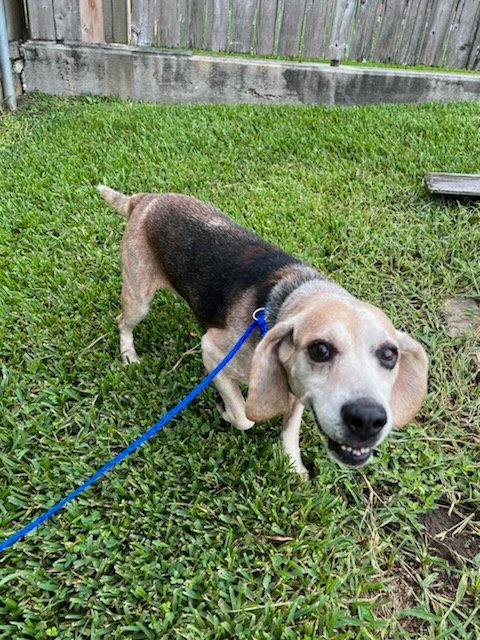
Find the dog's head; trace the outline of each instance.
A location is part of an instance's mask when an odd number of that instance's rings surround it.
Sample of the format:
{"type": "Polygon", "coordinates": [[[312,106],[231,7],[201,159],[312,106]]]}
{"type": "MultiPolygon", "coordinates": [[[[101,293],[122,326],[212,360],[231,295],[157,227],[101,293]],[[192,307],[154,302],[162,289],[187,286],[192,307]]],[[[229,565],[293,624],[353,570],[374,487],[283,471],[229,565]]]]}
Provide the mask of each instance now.
{"type": "Polygon", "coordinates": [[[380,309],[349,296],[338,295],[314,297],[297,306],[270,330],[256,348],[251,367],[247,404],[247,416],[253,421],[263,421],[288,411],[290,393],[294,394],[304,406],[310,409],[317,425],[327,439],[329,453],[335,460],[351,466],[361,466],[370,460],[373,448],[379,445],[393,427],[400,428],[409,422],[419,409],[426,393],[428,361],[423,347],[407,334],[396,330],[390,321],[380,309]]]}

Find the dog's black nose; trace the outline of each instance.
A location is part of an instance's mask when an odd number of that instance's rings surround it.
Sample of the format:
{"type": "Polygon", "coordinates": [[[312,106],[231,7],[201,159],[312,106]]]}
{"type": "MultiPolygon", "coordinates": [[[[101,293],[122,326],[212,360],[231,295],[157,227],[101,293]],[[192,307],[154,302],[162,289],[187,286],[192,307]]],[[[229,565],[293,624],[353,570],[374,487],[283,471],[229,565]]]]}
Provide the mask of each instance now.
{"type": "Polygon", "coordinates": [[[387,415],[384,407],[373,400],[368,398],[360,398],[360,399],[344,404],[341,410],[341,415],[344,423],[351,433],[362,440],[367,440],[378,434],[387,421],[387,415]]]}

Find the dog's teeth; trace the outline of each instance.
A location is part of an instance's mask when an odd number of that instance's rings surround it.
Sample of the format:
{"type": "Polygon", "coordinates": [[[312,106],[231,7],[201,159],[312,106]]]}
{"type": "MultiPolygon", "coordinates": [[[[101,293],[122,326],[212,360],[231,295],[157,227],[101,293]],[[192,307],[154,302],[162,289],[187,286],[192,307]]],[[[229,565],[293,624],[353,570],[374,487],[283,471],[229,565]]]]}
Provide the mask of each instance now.
{"type": "Polygon", "coordinates": [[[370,449],[366,447],[355,448],[344,444],[340,444],[340,448],[344,451],[358,457],[359,456],[366,454],[370,452],[370,449]]]}
{"type": "Polygon", "coordinates": [[[370,449],[365,447],[356,448],[345,445],[341,445],[341,449],[353,455],[358,457],[366,454],[370,452],[370,449]]]}

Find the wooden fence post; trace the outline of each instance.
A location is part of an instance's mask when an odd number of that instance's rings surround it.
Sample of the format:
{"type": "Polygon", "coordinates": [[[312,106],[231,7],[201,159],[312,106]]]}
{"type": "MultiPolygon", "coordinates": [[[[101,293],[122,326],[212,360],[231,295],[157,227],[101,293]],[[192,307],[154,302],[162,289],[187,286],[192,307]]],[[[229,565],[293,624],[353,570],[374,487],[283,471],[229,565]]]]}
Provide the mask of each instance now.
{"type": "Polygon", "coordinates": [[[7,26],[8,36],[9,41],[22,40],[25,34],[25,18],[22,4],[16,0],[5,0],[5,10],[7,26]]]}
{"type": "Polygon", "coordinates": [[[204,44],[205,48],[212,51],[227,51],[228,47],[228,30],[230,11],[230,3],[225,0],[208,0],[206,5],[207,21],[207,25],[204,44]]]}
{"type": "Polygon", "coordinates": [[[103,8],[104,36],[106,42],[129,44],[130,9],[128,0],[102,0],[103,8]]]}
{"type": "Polygon", "coordinates": [[[313,0],[313,3],[307,15],[307,20],[305,28],[304,45],[303,55],[307,57],[328,58],[330,54],[329,47],[331,42],[332,26],[335,14],[336,0],[313,0]]]}
{"type": "Polygon", "coordinates": [[[271,55],[275,53],[275,31],[278,13],[279,0],[258,0],[258,4],[257,23],[255,48],[257,53],[261,55],[271,55]]]}
{"type": "Polygon", "coordinates": [[[79,0],[53,0],[53,7],[56,38],[57,41],[81,41],[81,26],[79,4],[79,0]]]}
{"type": "Polygon", "coordinates": [[[341,60],[346,58],[348,50],[356,0],[337,0],[333,22],[330,50],[331,66],[337,66],[341,60]]]}
{"type": "Polygon", "coordinates": [[[283,15],[279,39],[278,52],[280,55],[299,56],[300,52],[301,40],[305,10],[305,0],[288,0],[284,5],[283,15]]]}
{"type": "Polygon", "coordinates": [[[476,0],[463,0],[458,3],[457,8],[457,14],[453,22],[446,52],[445,63],[448,66],[462,68],[467,66],[471,50],[475,41],[475,37],[479,30],[480,8],[480,3],[476,0]]]}
{"type": "Polygon", "coordinates": [[[79,0],[79,10],[81,29],[81,38],[83,42],[98,43],[105,42],[103,15],[103,9],[102,0],[79,0]]]}
{"type": "Polygon", "coordinates": [[[229,44],[229,50],[235,52],[242,53],[250,53],[252,49],[253,26],[256,6],[255,0],[232,0],[231,29],[231,41],[229,44]]]}
{"type": "Polygon", "coordinates": [[[56,41],[56,34],[54,18],[53,0],[27,0],[27,4],[29,21],[30,38],[34,40],[45,40],[56,41]]]}
{"type": "Polygon", "coordinates": [[[205,47],[205,18],[206,6],[204,0],[197,0],[190,3],[189,22],[189,47],[204,49],[205,47]]]}

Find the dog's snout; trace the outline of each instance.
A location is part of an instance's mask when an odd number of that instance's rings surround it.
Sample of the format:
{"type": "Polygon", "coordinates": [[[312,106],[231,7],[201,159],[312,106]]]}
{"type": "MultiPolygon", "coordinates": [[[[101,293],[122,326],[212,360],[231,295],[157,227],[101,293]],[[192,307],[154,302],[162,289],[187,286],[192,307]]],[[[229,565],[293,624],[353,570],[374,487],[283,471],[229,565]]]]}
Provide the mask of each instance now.
{"type": "Polygon", "coordinates": [[[387,415],[383,406],[371,399],[367,398],[360,398],[360,399],[344,404],[341,410],[343,422],[351,433],[362,440],[367,440],[377,435],[387,422],[387,415]]]}

